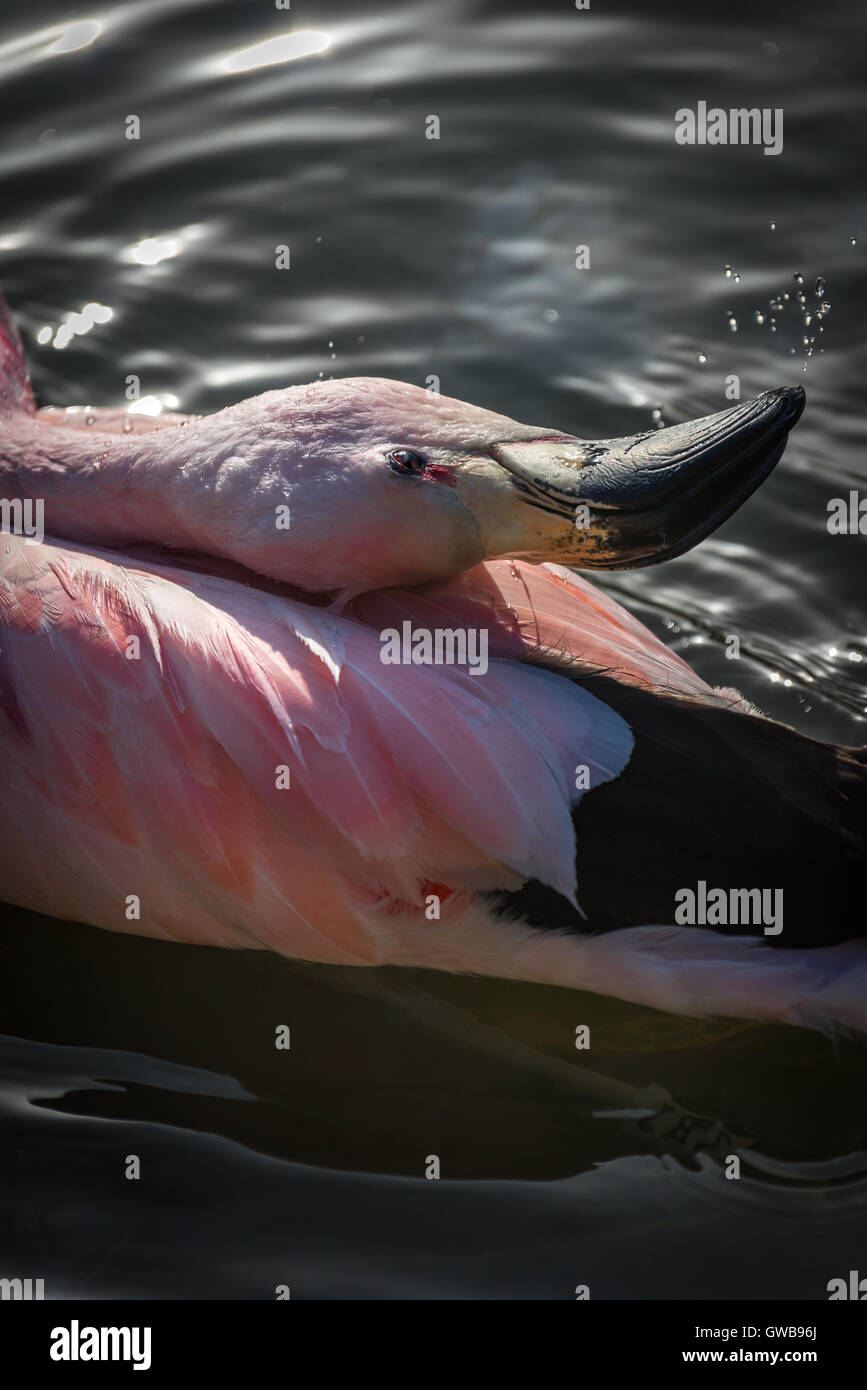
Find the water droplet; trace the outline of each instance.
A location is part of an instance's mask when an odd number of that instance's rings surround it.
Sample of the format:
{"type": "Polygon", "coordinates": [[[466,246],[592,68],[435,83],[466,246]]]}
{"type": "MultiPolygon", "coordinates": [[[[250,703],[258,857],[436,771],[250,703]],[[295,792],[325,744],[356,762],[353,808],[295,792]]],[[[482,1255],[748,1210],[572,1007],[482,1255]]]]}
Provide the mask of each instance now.
{"type": "Polygon", "coordinates": [[[850,238],[850,244],[853,246],[857,245],[856,244],[856,239],[854,236],[850,238]]]}
{"type": "Polygon", "coordinates": [[[737,321],[732,315],[728,320],[728,325],[731,332],[734,333],[738,331],[737,321]]]}
{"type": "Polygon", "coordinates": [[[331,349],[335,346],[334,345],[333,340],[329,340],[328,343],[328,348],[331,349]]]}
{"type": "Polygon", "coordinates": [[[820,276],[815,280],[814,291],[816,296],[820,298],[824,296],[826,285],[824,277],[820,276]]]}
{"type": "Polygon", "coordinates": [[[96,422],[96,418],[94,414],[90,414],[86,416],[85,422],[87,426],[93,426],[96,422]]]}
{"type": "Polygon", "coordinates": [[[706,354],[701,352],[697,354],[697,359],[700,364],[704,364],[708,361],[706,354]]]}
{"type": "Polygon", "coordinates": [[[807,327],[812,323],[813,316],[808,312],[804,316],[804,326],[807,327]]]}
{"type": "Polygon", "coordinates": [[[734,277],[735,273],[734,268],[730,265],[726,265],[724,269],[725,277],[730,279],[734,277]]]}
{"type": "Polygon", "coordinates": [[[656,428],[664,428],[663,412],[661,408],[655,408],[652,412],[652,418],[656,428]]]}
{"type": "Polygon", "coordinates": [[[128,433],[132,432],[133,428],[133,421],[128,417],[123,419],[122,428],[123,432],[128,433]]]}
{"type": "Polygon", "coordinates": [[[784,302],[788,302],[790,297],[788,292],[784,292],[782,296],[782,298],[784,302]]]}
{"type": "Polygon", "coordinates": [[[558,311],[552,308],[544,309],[543,317],[546,321],[552,323],[557,321],[559,317],[558,311]]]}
{"type": "Polygon", "coordinates": [[[776,224],[773,220],[770,224],[770,229],[772,230],[776,230],[776,224]]]}
{"type": "Polygon", "coordinates": [[[798,285],[802,285],[804,282],[804,276],[800,273],[795,273],[793,277],[798,285]]]}
{"type": "Polygon", "coordinates": [[[754,314],[754,321],[759,325],[763,325],[765,322],[765,316],[760,310],[756,310],[754,314]]]}

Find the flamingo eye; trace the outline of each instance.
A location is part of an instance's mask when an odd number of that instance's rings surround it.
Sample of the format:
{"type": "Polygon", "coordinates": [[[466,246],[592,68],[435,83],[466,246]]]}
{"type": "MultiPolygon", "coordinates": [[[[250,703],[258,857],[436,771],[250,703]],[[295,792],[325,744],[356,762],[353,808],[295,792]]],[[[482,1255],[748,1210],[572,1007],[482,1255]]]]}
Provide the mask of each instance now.
{"type": "Polygon", "coordinates": [[[398,474],[409,475],[423,473],[427,465],[425,460],[420,455],[409,449],[396,449],[388,452],[387,459],[389,467],[398,474]]]}

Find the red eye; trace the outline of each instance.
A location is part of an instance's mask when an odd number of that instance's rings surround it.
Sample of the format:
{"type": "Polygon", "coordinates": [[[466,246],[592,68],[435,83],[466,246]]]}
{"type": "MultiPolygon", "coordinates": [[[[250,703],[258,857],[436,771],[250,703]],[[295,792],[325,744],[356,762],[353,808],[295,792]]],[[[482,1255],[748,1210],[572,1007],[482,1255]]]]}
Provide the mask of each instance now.
{"type": "Polygon", "coordinates": [[[426,460],[412,450],[406,449],[397,449],[389,452],[387,458],[388,465],[394,472],[404,475],[417,475],[423,473],[427,465],[426,460]]]}

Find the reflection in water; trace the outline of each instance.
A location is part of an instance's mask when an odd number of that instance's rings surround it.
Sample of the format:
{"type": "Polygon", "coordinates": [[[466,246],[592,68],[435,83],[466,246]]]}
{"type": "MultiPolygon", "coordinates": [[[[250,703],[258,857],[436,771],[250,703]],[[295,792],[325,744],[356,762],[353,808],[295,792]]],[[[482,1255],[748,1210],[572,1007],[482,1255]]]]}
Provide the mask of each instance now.
{"type": "Polygon", "coordinates": [[[225,58],[222,65],[227,72],[241,72],[272,65],[323,52],[330,46],[331,40],[327,34],[311,31],[301,31],[268,40],[225,58]]]}
{"type": "Polygon", "coordinates": [[[81,336],[91,331],[95,324],[104,324],[110,322],[113,316],[113,310],[108,306],[93,302],[83,306],[81,310],[67,315],[66,320],[55,328],[48,325],[40,329],[36,336],[36,342],[40,345],[50,344],[57,349],[66,349],[75,336],[81,336]]]}
{"type": "Polygon", "coordinates": [[[17,1194],[3,1256],[45,1270],[50,1296],[132,1296],[155,1286],[168,1297],[271,1297],[275,1283],[289,1282],[295,1297],[569,1297],[579,1276],[595,1297],[648,1297],[672,1297],[823,1297],[828,1278],[848,1268],[864,1227],[867,1193],[863,1157],[773,1159],[642,1081],[667,1075],[687,1093],[758,1121],[766,1143],[815,1154],[846,1144],[864,1117],[839,1101],[864,1089],[861,1051],[842,1047],[835,1073],[828,1044],[783,1030],[670,1019],[569,992],[396,972],[301,967],[269,957],[138,942],[20,915],[20,929],[5,935],[3,1015],[15,1029],[41,1000],[43,1043],[4,1038],[4,1186],[17,1194]],[[576,1017],[586,1020],[601,1044],[592,1069],[569,1052],[576,1017]],[[132,1203],[121,1173],[128,1153],[140,1155],[144,1179],[132,1203]],[[727,1181],[723,1167],[729,1142],[744,1161],[740,1180],[727,1181]],[[273,1049],[274,1021],[291,1024],[291,1050],[273,1049]],[[442,1181],[428,1184],[422,1175],[431,1152],[442,1160],[442,1181]],[[803,1080],[796,1098],[785,1090],[793,1071],[803,1080]]]}
{"type": "Polygon", "coordinates": [[[99,21],[88,20],[75,23],[66,28],[51,46],[49,52],[53,54],[67,54],[87,47],[95,41],[102,31],[102,26],[99,21]]]}

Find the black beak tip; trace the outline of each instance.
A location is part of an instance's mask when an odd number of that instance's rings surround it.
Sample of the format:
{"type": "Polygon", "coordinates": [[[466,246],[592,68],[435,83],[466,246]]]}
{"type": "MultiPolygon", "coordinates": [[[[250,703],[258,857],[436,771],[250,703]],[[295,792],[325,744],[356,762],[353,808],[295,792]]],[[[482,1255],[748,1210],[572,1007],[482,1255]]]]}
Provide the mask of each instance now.
{"type": "MultiPolygon", "coordinates": [[[[784,452],[790,431],[802,415],[806,397],[802,386],[790,386],[768,390],[748,402],[694,425],[697,437],[692,448],[682,449],[684,436],[689,446],[690,424],[672,427],[672,432],[684,432],[677,441],[682,450],[667,470],[639,470],[627,481],[643,505],[622,508],[619,518],[620,556],[608,561],[607,568],[630,568],[655,563],[684,553],[723,523],[769,475],[784,452]],[[708,424],[717,426],[715,431],[707,431],[708,424]]],[[[665,435],[650,437],[652,444],[665,435]]],[[[629,456],[637,465],[636,451],[629,456]]]]}
{"type": "Polygon", "coordinates": [[[775,407],[778,413],[777,423],[784,429],[791,429],[798,421],[804,409],[806,400],[806,394],[802,385],[777,388],[764,393],[764,398],[770,407],[775,407]]]}

